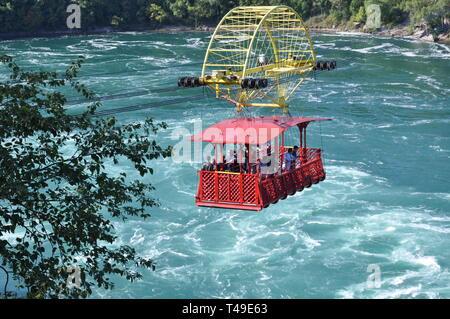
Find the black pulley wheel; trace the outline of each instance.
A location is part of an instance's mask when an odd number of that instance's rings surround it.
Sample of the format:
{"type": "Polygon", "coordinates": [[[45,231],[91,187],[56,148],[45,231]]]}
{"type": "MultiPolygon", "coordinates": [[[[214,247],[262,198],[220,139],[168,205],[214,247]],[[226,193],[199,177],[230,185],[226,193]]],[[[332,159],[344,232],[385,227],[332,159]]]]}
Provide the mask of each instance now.
{"type": "Polygon", "coordinates": [[[257,86],[256,86],[258,89],[266,87],[264,85],[264,79],[258,79],[257,82],[257,86]]]}
{"type": "Polygon", "coordinates": [[[200,86],[200,83],[199,78],[195,77],[197,78],[194,78],[193,83],[195,87],[196,87],[200,86]]]}
{"type": "Polygon", "coordinates": [[[246,78],[242,80],[241,87],[245,89],[246,88],[248,88],[249,84],[249,79],[246,78]]]}

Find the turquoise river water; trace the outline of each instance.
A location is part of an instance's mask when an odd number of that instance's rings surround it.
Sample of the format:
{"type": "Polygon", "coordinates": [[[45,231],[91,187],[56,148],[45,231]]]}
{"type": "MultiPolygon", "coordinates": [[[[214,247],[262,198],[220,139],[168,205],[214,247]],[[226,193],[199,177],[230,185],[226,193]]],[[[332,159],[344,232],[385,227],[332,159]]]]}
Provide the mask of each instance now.
{"type": "MultiPolygon", "coordinates": [[[[146,179],[156,187],[155,194],[162,206],[151,210],[152,216],[149,220],[131,219],[127,223],[115,222],[119,243],[133,245],[141,255],[153,257],[157,264],[157,271],[144,271],[142,281],[131,283],[119,278],[115,279],[116,286],[112,291],[96,290],[92,297],[104,298],[450,298],[450,48],[444,45],[353,34],[315,34],[313,38],[318,59],[337,61],[338,70],[320,73],[301,87],[290,104],[297,114],[332,118],[332,121],[310,125],[309,146],[324,147],[324,160],[327,177],[325,181],[260,212],[239,211],[195,207],[194,196],[196,192],[198,162],[174,163],[171,158],[153,161],[155,174],[146,179]],[[374,268],[379,270],[379,285],[368,284],[368,277],[374,273],[374,268]]],[[[30,69],[61,70],[80,54],[87,58],[81,74],[95,74],[80,79],[100,95],[106,95],[175,86],[179,75],[198,75],[210,35],[206,33],[141,33],[130,32],[110,35],[28,39],[0,42],[0,52],[14,56],[20,65],[30,69]],[[147,71],[124,73],[115,72],[143,69],[147,71]]],[[[149,116],[168,123],[169,129],[158,134],[158,141],[164,145],[174,145],[182,139],[172,139],[173,130],[182,128],[193,132],[196,121],[203,120],[204,127],[233,116],[232,106],[223,101],[209,98],[117,114],[120,122],[140,121],[149,116]]],[[[204,94],[202,88],[126,97],[102,102],[104,109],[159,102],[171,99],[204,94]]],[[[110,167],[111,172],[132,171],[127,165],[110,167]]],[[[5,79],[5,69],[1,68],[0,79],[5,79]]],[[[74,112],[84,106],[70,105],[74,112]]]]}

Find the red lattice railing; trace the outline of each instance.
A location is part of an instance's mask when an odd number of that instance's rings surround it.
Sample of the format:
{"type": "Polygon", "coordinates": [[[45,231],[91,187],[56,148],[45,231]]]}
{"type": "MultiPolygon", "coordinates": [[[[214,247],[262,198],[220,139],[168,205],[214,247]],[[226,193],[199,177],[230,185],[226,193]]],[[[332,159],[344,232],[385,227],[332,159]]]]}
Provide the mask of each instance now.
{"type": "Polygon", "coordinates": [[[259,204],[259,193],[257,189],[258,181],[259,176],[254,174],[234,173],[215,171],[199,171],[200,177],[200,181],[197,199],[201,201],[211,201],[227,203],[245,204],[249,205],[250,204],[255,205],[259,204]]]}
{"type": "Polygon", "coordinates": [[[279,175],[260,181],[260,191],[264,208],[265,207],[276,202],[280,199],[284,199],[288,195],[292,195],[298,191],[302,191],[305,187],[309,187],[319,181],[324,179],[325,175],[323,168],[320,149],[313,149],[303,148],[299,150],[296,164],[294,168],[279,175]]]}
{"type": "Polygon", "coordinates": [[[199,171],[200,176],[200,180],[198,192],[196,199],[198,205],[211,206],[229,208],[248,209],[259,210],[268,205],[304,189],[324,179],[325,175],[322,162],[320,149],[312,149],[304,148],[299,150],[297,164],[290,170],[264,179],[258,174],[235,173],[218,171],[199,171]]]}

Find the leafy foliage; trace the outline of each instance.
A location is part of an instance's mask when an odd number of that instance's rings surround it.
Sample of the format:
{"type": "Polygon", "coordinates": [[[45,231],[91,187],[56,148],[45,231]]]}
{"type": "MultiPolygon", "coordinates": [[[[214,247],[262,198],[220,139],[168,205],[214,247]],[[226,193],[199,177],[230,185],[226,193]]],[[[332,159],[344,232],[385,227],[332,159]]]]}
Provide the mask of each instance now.
{"type": "Polygon", "coordinates": [[[150,21],[153,21],[161,23],[165,21],[167,19],[168,15],[161,7],[156,4],[150,4],[150,5],[147,9],[147,11],[150,21]]]}
{"type": "Polygon", "coordinates": [[[154,173],[148,162],[153,159],[170,156],[171,147],[163,148],[156,143],[154,137],[158,130],[167,128],[165,123],[156,123],[150,118],[142,123],[118,124],[113,116],[107,119],[92,117],[99,104],[93,103],[80,115],[69,115],[64,106],[67,98],[60,92],[62,88],[72,88],[88,98],[92,98],[94,93],[75,80],[84,58],[79,58],[61,75],[54,72],[23,72],[10,56],[0,56],[0,62],[10,70],[10,80],[0,83],[0,186],[0,264],[11,271],[13,278],[20,282],[20,287],[28,289],[28,297],[36,298],[57,297],[85,297],[91,294],[93,286],[112,288],[111,275],[122,276],[131,281],[140,278],[139,267],[153,269],[155,265],[151,259],[139,257],[131,246],[117,246],[111,217],[124,221],[131,217],[146,218],[150,216],[149,208],[158,205],[157,201],[148,195],[154,188],[138,179],[132,180],[126,173],[112,174],[110,168],[120,162],[126,162],[142,176],[154,173]],[[68,288],[66,284],[68,276],[67,266],[76,265],[81,268],[81,285],[77,288],[68,288]]]}
{"type": "Polygon", "coordinates": [[[414,23],[426,22],[432,27],[437,27],[443,23],[443,19],[450,17],[450,1],[446,0],[410,0],[401,3],[400,8],[404,10],[409,13],[410,17],[414,23]]]}
{"type": "Polygon", "coordinates": [[[69,3],[79,3],[82,9],[82,28],[87,29],[103,26],[117,25],[124,28],[140,25],[155,27],[165,24],[179,24],[196,26],[202,24],[208,24],[215,25],[226,12],[235,6],[264,5],[277,5],[284,4],[292,7],[300,13],[304,19],[320,15],[324,16],[327,21],[334,24],[344,24],[350,20],[361,22],[365,17],[364,9],[368,4],[375,3],[380,5],[382,10],[382,22],[387,25],[393,25],[401,23],[409,18],[414,24],[424,21],[432,26],[442,22],[450,13],[450,2],[446,0],[283,0],[135,0],[16,0],[0,0],[0,23],[3,31],[32,31],[38,29],[61,30],[66,28],[65,22],[67,17],[66,8],[69,3]]]}

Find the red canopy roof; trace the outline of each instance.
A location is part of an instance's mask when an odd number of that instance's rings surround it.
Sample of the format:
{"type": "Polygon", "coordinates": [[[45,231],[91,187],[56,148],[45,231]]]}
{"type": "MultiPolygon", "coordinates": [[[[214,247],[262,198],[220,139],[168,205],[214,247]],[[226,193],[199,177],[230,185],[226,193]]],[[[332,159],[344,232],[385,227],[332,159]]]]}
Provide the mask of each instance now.
{"type": "Polygon", "coordinates": [[[242,118],[228,119],[214,125],[206,129],[194,136],[190,137],[189,141],[200,141],[214,143],[243,144],[256,144],[260,145],[266,143],[279,135],[286,130],[300,124],[308,125],[310,122],[324,120],[330,120],[332,119],[320,118],[288,117],[273,116],[268,117],[250,118],[242,118]]]}

